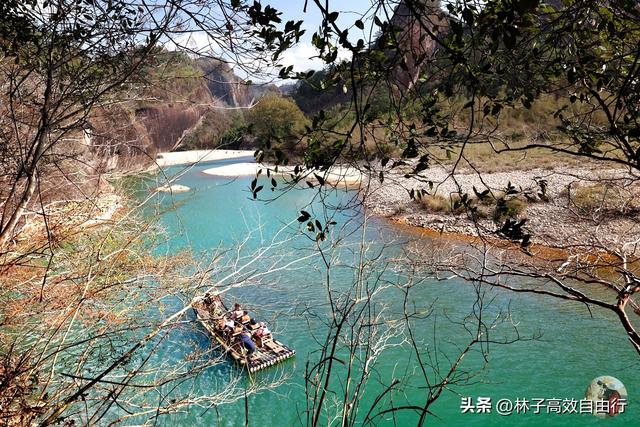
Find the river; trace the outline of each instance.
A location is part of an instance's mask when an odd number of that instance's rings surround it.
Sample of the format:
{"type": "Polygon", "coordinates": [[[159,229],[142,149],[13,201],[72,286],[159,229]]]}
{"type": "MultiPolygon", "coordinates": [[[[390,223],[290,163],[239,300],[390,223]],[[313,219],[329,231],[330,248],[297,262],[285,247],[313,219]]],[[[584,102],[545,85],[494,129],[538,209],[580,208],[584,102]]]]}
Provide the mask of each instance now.
{"type": "MultiPolygon", "coordinates": [[[[491,397],[494,404],[501,399],[561,399],[581,400],[590,381],[599,375],[612,375],[626,385],[630,401],[624,414],[605,420],[607,425],[631,425],[640,420],[640,407],[636,403],[640,393],[640,372],[637,368],[638,358],[616,319],[602,310],[534,295],[516,294],[488,289],[488,295],[495,299],[488,313],[494,313],[509,306],[514,320],[523,336],[542,332],[541,339],[491,346],[488,364],[470,384],[457,386],[444,392],[431,409],[435,416],[428,417],[429,425],[490,426],[514,425],[575,426],[604,424],[603,420],[587,414],[550,413],[543,407],[539,415],[532,408],[525,414],[498,415],[493,407],[492,413],[461,413],[461,397],[491,397]]],[[[323,324],[327,300],[321,257],[312,255],[314,243],[300,235],[295,223],[281,234],[293,238],[288,248],[289,260],[311,256],[290,270],[267,276],[262,284],[248,285],[229,290],[225,295],[226,303],[241,302],[260,318],[268,319],[278,338],[298,352],[295,359],[257,375],[253,383],[285,378],[276,388],[248,396],[249,424],[257,426],[288,426],[305,424],[304,412],[306,403],[304,375],[307,362],[317,362],[319,344],[311,337],[322,337],[326,330],[323,324]],[[315,318],[302,311],[306,306],[314,308],[315,318]]],[[[263,194],[279,197],[269,202],[253,201],[249,190],[251,178],[225,179],[204,175],[202,170],[212,167],[212,163],[193,167],[174,183],[190,187],[192,192],[161,197],[160,206],[173,207],[161,215],[160,220],[171,238],[157,250],[159,254],[187,248],[204,260],[208,252],[219,245],[231,247],[251,233],[258,237],[250,239],[244,249],[249,254],[304,210],[314,195],[314,190],[294,190],[282,195],[265,188],[263,194]]],[[[423,310],[433,305],[433,316],[414,323],[416,336],[425,352],[437,344],[440,351],[455,357],[455,347],[465,342],[464,330],[446,319],[462,320],[472,308],[474,300],[473,287],[453,278],[444,282],[425,280],[411,290],[411,302],[423,310]]],[[[426,393],[419,379],[414,353],[407,345],[387,349],[375,364],[375,373],[362,402],[369,402],[383,389],[381,384],[402,377],[404,391],[393,396],[395,403],[423,405],[426,393]]],[[[338,291],[352,283],[353,248],[360,240],[357,225],[362,223],[363,215],[359,210],[349,209],[335,213],[334,233],[345,235],[344,242],[336,255],[344,263],[331,272],[332,287],[338,291]]],[[[204,425],[237,426],[245,423],[243,399],[211,408],[198,407],[159,419],[167,425],[204,425]]],[[[372,243],[372,253],[384,242],[396,242],[386,250],[383,260],[398,253],[416,234],[395,227],[384,219],[368,219],[365,241],[372,243]]],[[[166,362],[177,361],[198,346],[206,349],[209,345],[206,335],[197,327],[177,330],[155,358],[166,362]]],[[[187,385],[194,395],[215,393],[229,386],[230,378],[242,375],[227,362],[214,365],[187,385]]],[[[375,425],[414,425],[419,416],[409,410],[377,418],[375,425]]],[[[401,309],[401,293],[392,288],[384,293],[390,312],[401,309]]],[[[461,369],[475,371],[483,368],[483,360],[477,352],[464,359],[461,369]]],[[[384,275],[390,282],[403,282],[403,271],[389,271],[384,275]]],[[[337,202],[349,199],[353,193],[330,195],[329,201],[337,202]]],[[[436,239],[421,242],[427,247],[442,244],[436,239]]],[[[500,328],[496,336],[509,336],[509,328],[500,328]]],[[[180,167],[166,169],[168,175],[178,172],[180,167]]],[[[334,391],[340,388],[337,379],[332,384],[334,391]]]]}

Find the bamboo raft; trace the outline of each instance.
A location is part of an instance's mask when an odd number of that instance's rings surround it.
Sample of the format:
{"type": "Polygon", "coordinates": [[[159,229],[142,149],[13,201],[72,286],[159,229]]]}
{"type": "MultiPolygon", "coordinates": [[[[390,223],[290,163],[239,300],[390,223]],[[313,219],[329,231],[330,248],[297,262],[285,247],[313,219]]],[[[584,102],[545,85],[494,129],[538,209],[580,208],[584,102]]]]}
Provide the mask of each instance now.
{"type": "MultiPolygon", "coordinates": [[[[215,296],[213,300],[221,310],[214,310],[206,305],[204,297],[197,297],[193,302],[192,306],[198,320],[207,331],[216,341],[228,356],[238,365],[253,373],[277,364],[294,356],[296,352],[282,343],[274,339],[270,332],[254,341],[256,348],[253,354],[249,355],[238,335],[230,336],[216,326],[217,322],[229,313],[226,307],[219,297],[215,296]]],[[[252,325],[243,324],[243,332],[252,333],[252,325]]]]}

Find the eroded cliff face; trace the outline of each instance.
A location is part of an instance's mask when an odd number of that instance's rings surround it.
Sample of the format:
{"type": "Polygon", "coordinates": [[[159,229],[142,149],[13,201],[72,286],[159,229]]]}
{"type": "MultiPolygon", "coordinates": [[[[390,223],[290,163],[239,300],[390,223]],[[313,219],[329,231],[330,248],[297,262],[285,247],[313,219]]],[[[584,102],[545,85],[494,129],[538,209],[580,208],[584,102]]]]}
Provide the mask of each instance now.
{"type": "Polygon", "coordinates": [[[183,57],[176,67],[188,71],[187,76],[172,72],[158,77],[158,84],[152,84],[141,91],[131,95],[131,100],[98,108],[90,116],[84,138],[87,145],[87,158],[99,173],[140,169],[151,165],[159,152],[178,150],[186,137],[205,139],[209,145],[221,136],[230,125],[230,107],[246,107],[260,97],[265,89],[258,86],[249,86],[233,72],[227,64],[214,59],[191,60],[183,57]],[[207,127],[207,132],[197,131],[205,121],[220,124],[214,128],[216,135],[210,135],[212,127],[207,127]]]}
{"type": "MultiPolygon", "coordinates": [[[[437,38],[446,36],[449,26],[449,17],[442,8],[440,0],[419,0],[407,1],[403,0],[398,2],[389,21],[389,26],[381,31],[367,52],[363,52],[357,59],[357,67],[367,71],[369,60],[378,71],[385,72],[388,83],[401,91],[409,89],[416,83],[421,73],[435,57],[438,47],[437,38]],[[389,39],[393,40],[394,48],[388,48],[389,39]],[[383,53],[382,60],[379,53],[383,53]]],[[[344,91],[343,87],[351,87],[350,78],[345,71],[339,76],[332,75],[334,86],[330,89],[317,89],[332,71],[317,70],[309,81],[301,81],[289,88],[299,107],[308,115],[315,115],[321,110],[327,110],[339,104],[347,105],[351,100],[351,91],[344,91]]]]}
{"type": "MultiPolygon", "coordinates": [[[[217,86],[237,88],[247,87],[232,73],[217,77],[216,84],[203,78],[205,73],[190,58],[182,57],[174,68],[167,68],[167,72],[153,72],[148,75],[149,84],[130,87],[110,96],[99,106],[92,109],[87,117],[65,131],[65,136],[48,150],[38,169],[38,191],[27,202],[27,210],[17,224],[16,241],[37,237],[45,241],[48,237],[43,219],[46,212],[49,233],[62,233],[69,225],[67,210],[73,208],[75,223],[93,219],[109,212],[113,213],[119,199],[106,178],[115,174],[145,170],[153,164],[159,152],[179,149],[181,141],[200,127],[204,119],[215,121],[220,126],[201,128],[198,137],[215,142],[231,123],[226,108],[241,106],[249,99],[250,92],[233,89],[224,96],[218,96],[222,90],[217,86]]],[[[13,196],[6,191],[12,185],[0,177],[0,201],[10,206],[17,206],[13,196]]],[[[0,162],[0,169],[7,170],[4,178],[9,179],[19,173],[11,163],[14,159],[4,157],[0,162]]],[[[8,155],[12,150],[1,150],[8,155]]]]}
{"type": "Polygon", "coordinates": [[[403,1],[398,4],[390,21],[392,27],[399,30],[398,39],[398,49],[391,52],[387,52],[387,56],[397,55],[401,58],[394,58],[400,65],[394,69],[393,77],[397,85],[404,88],[410,88],[416,83],[421,71],[434,56],[438,48],[436,38],[443,37],[448,29],[448,16],[442,9],[440,0],[403,1]]]}
{"type": "Polygon", "coordinates": [[[252,100],[252,92],[251,87],[245,84],[232,70],[229,65],[220,60],[214,59],[200,59],[195,62],[203,72],[203,77],[212,96],[221,102],[230,106],[236,107],[249,105],[252,100]]]}
{"type": "MultiPolygon", "coordinates": [[[[401,88],[411,88],[417,81],[422,70],[428,69],[429,63],[435,56],[440,47],[438,41],[446,36],[449,31],[449,24],[456,18],[448,14],[445,7],[446,3],[439,0],[403,0],[398,3],[389,24],[398,31],[398,48],[385,52],[386,56],[392,60],[396,65],[393,71],[394,82],[401,88]]],[[[561,10],[566,7],[562,0],[542,0],[538,3],[543,3],[557,10],[561,10]]]]}

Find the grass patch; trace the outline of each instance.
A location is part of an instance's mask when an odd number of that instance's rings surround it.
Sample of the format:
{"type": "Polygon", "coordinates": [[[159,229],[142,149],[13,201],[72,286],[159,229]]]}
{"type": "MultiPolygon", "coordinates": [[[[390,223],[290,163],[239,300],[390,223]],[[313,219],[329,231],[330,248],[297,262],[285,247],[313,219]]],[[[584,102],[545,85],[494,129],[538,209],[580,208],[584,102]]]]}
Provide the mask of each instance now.
{"type": "Polygon", "coordinates": [[[569,206],[573,207],[581,213],[586,214],[606,213],[627,215],[637,213],[640,209],[640,202],[638,198],[640,192],[638,188],[632,189],[625,189],[621,187],[605,183],[599,183],[594,185],[568,187],[561,192],[559,196],[568,198],[569,206]]]}
{"type": "Polygon", "coordinates": [[[450,199],[443,197],[445,196],[437,195],[424,195],[415,200],[426,210],[432,212],[450,213],[454,210],[450,199]]]}
{"type": "Polygon", "coordinates": [[[502,223],[507,218],[515,219],[520,217],[527,207],[527,201],[518,196],[510,196],[508,197],[498,193],[497,198],[487,197],[481,200],[475,197],[466,197],[466,204],[459,195],[455,194],[448,198],[437,194],[435,195],[421,195],[414,200],[425,210],[433,213],[456,214],[466,212],[473,218],[482,219],[491,218],[497,223],[502,223]]]}
{"type": "MultiPolygon", "coordinates": [[[[571,155],[555,152],[551,149],[541,148],[533,148],[521,151],[509,151],[497,153],[489,143],[473,143],[468,145],[463,149],[466,160],[462,164],[466,166],[470,166],[484,173],[490,173],[520,170],[528,170],[540,168],[545,169],[552,169],[559,166],[575,166],[584,165],[585,161],[571,155]]],[[[454,147],[449,158],[442,158],[443,164],[453,164],[460,154],[460,147],[454,147]]],[[[530,139],[524,138],[517,141],[509,143],[509,147],[514,150],[523,147],[532,142],[530,139]]],[[[497,143],[496,149],[500,150],[507,147],[497,143]]]]}

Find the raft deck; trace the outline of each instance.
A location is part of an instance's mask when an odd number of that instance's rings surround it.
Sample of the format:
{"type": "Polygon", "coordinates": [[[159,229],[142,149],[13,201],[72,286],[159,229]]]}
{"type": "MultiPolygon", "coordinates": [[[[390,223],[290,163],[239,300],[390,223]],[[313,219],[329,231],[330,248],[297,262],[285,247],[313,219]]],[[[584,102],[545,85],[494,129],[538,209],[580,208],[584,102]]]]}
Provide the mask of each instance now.
{"type": "MultiPolygon", "coordinates": [[[[272,337],[271,332],[263,339],[257,340],[253,340],[256,345],[256,349],[250,356],[236,335],[228,338],[225,333],[216,327],[216,322],[221,318],[215,316],[208,310],[204,307],[203,298],[198,298],[192,306],[198,320],[207,331],[217,342],[223,349],[226,354],[231,357],[234,362],[240,366],[245,368],[251,373],[264,369],[291,358],[295,355],[295,351],[272,337]],[[258,342],[261,346],[257,346],[258,342]]],[[[247,324],[243,326],[246,332],[252,332],[247,324]]],[[[221,301],[217,298],[226,313],[227,311],[221,301]]]]}

